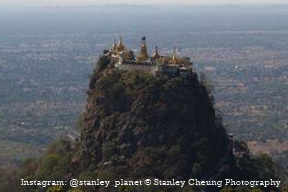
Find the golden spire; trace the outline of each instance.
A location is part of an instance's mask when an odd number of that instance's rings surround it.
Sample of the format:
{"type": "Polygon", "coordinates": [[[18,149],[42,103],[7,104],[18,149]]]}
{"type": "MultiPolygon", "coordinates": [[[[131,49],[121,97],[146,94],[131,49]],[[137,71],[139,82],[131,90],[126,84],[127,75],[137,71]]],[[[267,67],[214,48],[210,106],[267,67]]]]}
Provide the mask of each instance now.
{"type": "Polygon", "coordinates": [[[175,60],[177,57],[176,47],[174,47],[172,59],[175,60]]]}
{"type": "Polygon", "coordinates": [[[117,46],[116,42],[116,38],[114,38],[114,42],[112,46],[112,49],[115,50],[116,50],[117,46]]]}
{"type": "Polygon", "coordinates": [[[119,44],[122,44],[123,43],[122,38],[122,36],[119,36],[119,44]]]}
{"type": "Polygon", "coordinates": [[[117,45],[117,50],[118,52],[126,50],[125,49],[125,47],[123,43],[122,38],[123,37],[119,36],[119,41],[117,45]]]}
{"type": "Polygon", "coordinates": [[[160,58],[160,56],[158,52],[158,47],[156,45],[155,50],[155,51],[152,57],[156,59],[160,58]]]}
{"type": "Polygon", "coordinates": [[[149,57],[147,50],[146,39],[146,37],[143,37],[142,40],[140,47],[140,51],[138,56],[138,60],[147,60],[149,57]]]}
{"type": "Polygon", "coordinates": [[[176,47],[174,47],[172,58],[169,63],[174,64],[178,63],[177,62],[177,56],[176,47]]]}

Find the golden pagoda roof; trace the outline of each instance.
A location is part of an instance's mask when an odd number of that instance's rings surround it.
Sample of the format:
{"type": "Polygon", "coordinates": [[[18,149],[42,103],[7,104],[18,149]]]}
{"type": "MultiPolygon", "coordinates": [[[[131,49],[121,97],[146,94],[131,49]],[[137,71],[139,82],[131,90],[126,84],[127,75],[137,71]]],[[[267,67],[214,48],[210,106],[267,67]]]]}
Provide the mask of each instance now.
{"type": "Polygon", "coordinates": [[[153,58],[157,59],[161,57],[159,53],[158,52],[158,47],[156,45],[155,50],[154,54],[153,52],[152,58],[153,58]]]}
{"type": "Polygon", "coordinates": [[[117,50],[120,51],[124,51],[125,49],[125,47],[122,40],[122,38],[120,35],[119,40],[119,41],[117,45],[117,50]]]}
{"type": "Polygon", "coordinates": [[[114,38],[114,42],[112,46],[112,48],[114,51],[117,47],[116,38],[114,38]]]}
{"type": "Polygon", "coordinates": [[[144,60],[149,58],[148,52],[147,49],[146,40],[145,42],[146,38],[144,37],[143,36],[142,41],[140,47],[140,51],[138,57],[139,60],[144,60]]]}

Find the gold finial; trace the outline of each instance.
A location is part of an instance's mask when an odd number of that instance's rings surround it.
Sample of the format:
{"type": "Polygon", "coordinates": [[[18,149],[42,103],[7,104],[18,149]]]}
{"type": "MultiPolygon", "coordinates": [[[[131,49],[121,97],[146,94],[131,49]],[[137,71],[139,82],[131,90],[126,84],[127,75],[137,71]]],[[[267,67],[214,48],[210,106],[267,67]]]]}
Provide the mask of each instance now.
{"type": "Polygon", "coordinates": [[[116,38],[114,38],[114,42],[112,46],[112,48],[114,51],[117,47],[116,40],[116,38]]]}
{"type": "Polygon", "coordinates": [[[119,36],[119,41],[117,46],[117,50],[118,52],[126,50],[125,49],[125,47],[123,43],[122,38],[123,37],[119,36]]]}
{"type": "Polygon", "coordinates": [[[176,47],[174,46],[172,59],[175,61],[177,57],[176,47]]]}
{"type": "Polygon", "coordinates": [[[146,37],[142,37],[142,43],[141,41],[140,51],[138,56],[138,60],[147,60],[149,57],[147,49],[147,46],[145,40],[146,42],[146,37]]]}
{"type": "Polygon", "coordinates": [[[157,59],[161,57],[160,56],[158,52],[158,48],[159,47],[155,46],[155,51],[152,57],[157,59]]]}

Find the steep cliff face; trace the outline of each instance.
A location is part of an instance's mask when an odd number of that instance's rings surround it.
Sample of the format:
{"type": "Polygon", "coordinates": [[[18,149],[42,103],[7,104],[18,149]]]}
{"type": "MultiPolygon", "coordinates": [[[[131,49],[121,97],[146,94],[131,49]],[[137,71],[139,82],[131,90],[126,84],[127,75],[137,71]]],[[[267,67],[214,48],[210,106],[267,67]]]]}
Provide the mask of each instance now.
{"type": "Polygon", "coordinates": [[[116,176],[120,178],[134,178],[155,177],[163,179],[181,179],[186,180],[192,176],[199,177],[210,170],[229,150],[229,141],[219,119],[215,116],[215,112],[205,87],[199,83],[196,74],[188,77],[174,77],[160,76],[156,77],[150,74],[138,72],[124,72],[113,68],[113,61],[104,56],[99,60],[98,67],[91,78],[86,110],[84,117],[84,124],[81,136],[81,153],[78,161],[82,170],[90,169],[100,176],[106,170],[113,169],[116,176]]]}

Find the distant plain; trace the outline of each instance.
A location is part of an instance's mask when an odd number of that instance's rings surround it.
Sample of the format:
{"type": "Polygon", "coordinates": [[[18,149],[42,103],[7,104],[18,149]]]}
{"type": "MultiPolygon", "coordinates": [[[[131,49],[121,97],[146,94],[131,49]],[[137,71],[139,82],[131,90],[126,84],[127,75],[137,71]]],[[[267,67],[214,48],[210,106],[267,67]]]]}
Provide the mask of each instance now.
{"type": "Polygon", "coordinates": [[[88,87],[89,78],[97,59],[102,50],[110,47],[115,37],[122,36],[127,46],[137,52],[138,46],[142,36],[146,36],[150,54],[157,44],[162,54],[171,54],[174,46],[180,55],[191,57],[197,72],[206,74],[214,88],[215,103],[218,113],[222,115],[224,124],[228,131],[234,134],[236,139],[244,140],[250,142],[252,151],[266,151],[277,156],[288,149],[278,149],[282,142],[288,138],[288,27],[288,6],[233,6],[168,8],[132,6],[69,7],[48,7],[20,9],[0,9],[0,146],[0,165],[18,162],[21,158],[41,155],[47,144],[63,135],[75,135],[78,120],[85,106],[85,93],[88,87]]]}

